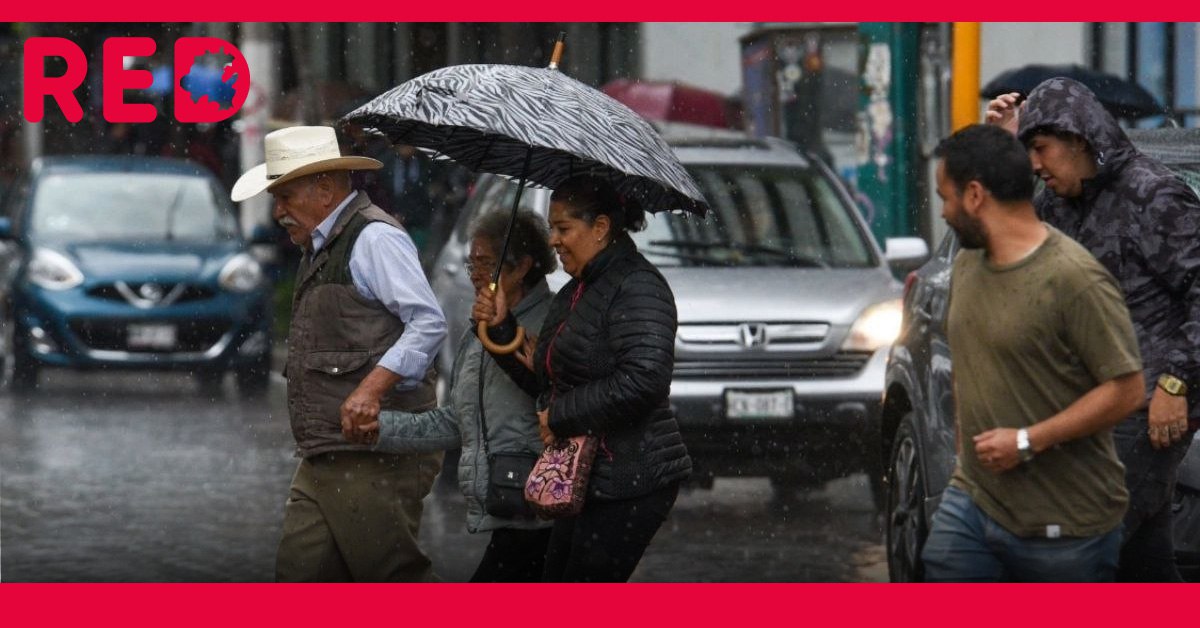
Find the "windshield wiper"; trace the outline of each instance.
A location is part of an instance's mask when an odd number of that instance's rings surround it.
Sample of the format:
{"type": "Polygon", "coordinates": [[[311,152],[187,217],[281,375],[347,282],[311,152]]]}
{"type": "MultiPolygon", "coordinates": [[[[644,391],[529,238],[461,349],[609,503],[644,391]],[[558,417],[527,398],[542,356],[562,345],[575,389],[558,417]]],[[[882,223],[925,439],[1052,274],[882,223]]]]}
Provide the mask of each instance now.
{"type": "Polygon", "coordinates": [[[176,191],[171,203],[167,210],[166,232],[165,237],[166,241],[174,241],[174,221],[175,215],[184,192],[184,185],[181,184],[176,191]]]}
{"type": "Polygon", "coordinates": [[[786,261],[797,266],[821,268],[829,268],[828,264],[818,259],[806,256],[799,255],[790,250],[762,245],[727,242],[716,242],[693,240],[655,240],[648,243],[653,246],[672,246],[682,248],[713,249],[715,248],[732,250],[743,253],[753,253],[766,254],[781,257],[786,261]]]}
{"type": "Polygon", "coordinates": [[[710,256],[671,252],[648,250],[644,253],[649,256],[655,256],[701,263],[716,264],[723,264],[724,260],[717,259],[710,256]]]}

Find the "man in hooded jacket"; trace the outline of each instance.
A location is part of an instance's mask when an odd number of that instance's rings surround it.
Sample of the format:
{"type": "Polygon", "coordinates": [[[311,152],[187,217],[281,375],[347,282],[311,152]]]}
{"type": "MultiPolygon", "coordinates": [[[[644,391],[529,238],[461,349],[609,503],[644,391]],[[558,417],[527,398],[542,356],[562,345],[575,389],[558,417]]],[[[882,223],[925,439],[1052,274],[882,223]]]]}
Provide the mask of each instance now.
{"type": "Polygon", "coordinates": [[[1046,80],[1031,91],[1025,104],[1018,106],[1018,94],[1005,94],[988,103],[987,121],[1009,129],[1027,146],[1035,173],[1046,185],[1034,202],[1042,219],[1085,246],[1118,280],[1130,311],[1144,364],[1148,404],[1130,416],[1113,430],[1118,455],[1125,467],[1130,501],[1124,524],[1118,581],[1181,581],[1174,559],[1171,523],[1171,501],[1178,469],[1200,420],[1200,201],[1190,188],[1161,163],[1139,152],[1089,88],[1065,77],[1046,80]]]}

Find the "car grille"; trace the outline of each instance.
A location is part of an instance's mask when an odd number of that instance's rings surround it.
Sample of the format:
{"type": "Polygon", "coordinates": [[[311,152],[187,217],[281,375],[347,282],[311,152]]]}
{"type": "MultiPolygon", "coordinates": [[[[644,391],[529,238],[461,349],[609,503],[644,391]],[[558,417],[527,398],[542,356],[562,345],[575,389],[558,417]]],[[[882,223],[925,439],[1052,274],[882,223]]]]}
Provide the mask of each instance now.
{"type": "MultiPolygon", "coordinates": [[[[188,284],[183,287],[181,292],[168,303],[162,303],[161,305],[184,303],[204,300],[212,298],[217,294],[210,288],[203,286],[188,284]]],[[[91,297],[105,300],[121,302],[130,302],[114,284],[101,284],[87,290],[87,294],[91,297]]],[[[178,284],[161,284],[162,294],[172,294],[178,284]]],[[[140,284],[133,284],[135,289],[140,284]]]]}
{"type": "Polygon", "coordinates": [[[230,321],[214,319],[197,319],[163,322],[176,325],[176,345],[173,349],[153,350],[143,348],[129,349],[127,342],[127,326],[131,321],[94,320],[90,319],[73,319],[69,321],[70,329],[84,345],[93,350],[128,351],[136,351],[142,353],[204,352],[213,347],[231,327],[230,321]]]}
{"type": "Polygon", "coordinates": [[[850,377],[861,371],[871,356],[871,353],[843,352],[828,357],[808,359],[789,359],[767,358],[761,359],[687,360],[675,362],[674,375],[679,378],[807,378],[850,377]]]}
{"type": "Polygon", "coordinates": [[[770,345],[774,347],[789,347],[798,348],[818,346],[825,340],[831,327],[828,323],[812,322],[783,323],[770,322],[764,323],[731,324],[725,323],[708,324],[700,323],[681,324],[678,329],[677,337],[681,346],[703,350],[770,345]]]}

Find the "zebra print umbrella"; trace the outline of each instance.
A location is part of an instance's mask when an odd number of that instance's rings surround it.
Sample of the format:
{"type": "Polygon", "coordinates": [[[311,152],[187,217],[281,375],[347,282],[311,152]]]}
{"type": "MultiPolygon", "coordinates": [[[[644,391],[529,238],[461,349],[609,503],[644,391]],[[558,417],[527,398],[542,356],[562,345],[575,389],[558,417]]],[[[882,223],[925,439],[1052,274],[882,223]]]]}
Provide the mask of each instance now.
{"type": "Polygon", "coordinates": [[[646,120],[610,97],[553,69],[503,65],[458,65],[439,69],[405,82],[346,115],[341,121],[385,134],[393,144],[410,144],[453,159],[469,169],[527,179],[535,184],[552,189],[575,174],[592,174],[607,177],[623,195],[637,199],[646,211],[685,210],[703,215],[708,206],[701,191],[666,143],[646,120]]]}

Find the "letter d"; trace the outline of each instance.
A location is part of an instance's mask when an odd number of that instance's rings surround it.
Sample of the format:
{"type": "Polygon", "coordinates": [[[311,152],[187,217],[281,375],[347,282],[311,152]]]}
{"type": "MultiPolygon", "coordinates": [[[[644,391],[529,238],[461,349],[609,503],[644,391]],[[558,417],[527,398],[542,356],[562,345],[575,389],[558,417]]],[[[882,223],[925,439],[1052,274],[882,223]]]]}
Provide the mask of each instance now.
{"type": "Polygon", "coordinates": [[[248,65],[243,55],[235,46],[219,38],[207,37],[183,37],[176,41],[174,51],[174,93],[175,117],[181,123],[207,123],[218,122],[232,117],[244,104],[249,93],[250,77],[248,65]],[[199,101],[193,101],[192,96],[183,90],[182,81],[190,73],[197,58],[206,53],[224,53],[233,57],[232,63],[224,68],[221,80],[227,83],[237,78],[233,84],[234,94],[231,108],[221,109],[220,105],[209,98],[198,95],[199,101]]]}

